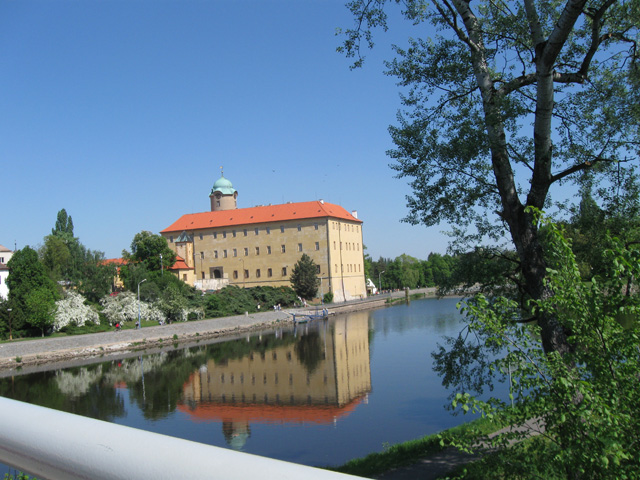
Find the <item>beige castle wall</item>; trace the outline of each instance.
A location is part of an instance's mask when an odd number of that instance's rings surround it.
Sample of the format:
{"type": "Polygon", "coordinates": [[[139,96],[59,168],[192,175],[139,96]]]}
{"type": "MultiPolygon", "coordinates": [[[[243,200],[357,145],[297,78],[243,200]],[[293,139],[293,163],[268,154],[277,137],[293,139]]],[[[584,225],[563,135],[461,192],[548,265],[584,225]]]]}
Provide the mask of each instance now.
{"type": "MultiPolygon", "coordinates": [[[[194,280],[214,278],[216,269],[222,278],[228,277],[230,284],[244,287],[263,286],[290,286],[289,278],[295,265],[305,252],[320,268],[319,277],[323,279],[320,293],[334,292],[334,302],[346,299],[366,297],[362,244],[362,228],[360,223],[339,221],[328,218],[313,219],[291,220],[283,222],[243,225],[234,227],[219,227],[188,232],[193,236],[193,252],[188,263],[195,261],[194,280]],[[248,271],[247,278],[243,273],[244,269],[248,271]]],[[[170,240],[178,235],[164,234],[173,250],[177,250],[176,244],[170,240]]]]}
{"type": "Polygon", "coordinates": [[[362,224],[330,219],[328,227],[328,237],[331,275],[336,279],[333,286],[334,300],[340,301],[366,297],[366,289],[364,267],[364,262],[362,224]]]}
{"type": "Polygon", "coordinates": [[[214,360],[209,360],[204,368],[195,373],[184,387],[184,403],[210,402],[296,405],[303,404],[328,404],[342,406],[371,391],[370,359],[368,329],[368,315],[361,313],[337,320],[332,331],[326,332],[321,331],[324,358],[313,372],[309,372],[296,356],[294,344],[278,347],[261,354],[257,353],[217,364],[214,360]]]}

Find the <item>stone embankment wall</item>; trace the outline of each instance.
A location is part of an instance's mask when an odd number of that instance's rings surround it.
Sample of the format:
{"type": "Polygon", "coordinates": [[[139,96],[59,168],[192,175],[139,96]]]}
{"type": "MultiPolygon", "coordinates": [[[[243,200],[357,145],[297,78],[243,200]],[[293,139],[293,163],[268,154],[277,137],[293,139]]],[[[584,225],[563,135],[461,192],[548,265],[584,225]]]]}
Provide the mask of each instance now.
{"type": "MultiPolygon", "coordinates": [[[[390,298],[396,299],[401,298],[405,298],[406,292],[402,290],[390,292],[372,296],[365,299],[336,304],[332,304],[325,306],[330,314],[339,314],[372,309],[388,306],[388,302],[390,298]]],[[[422,294],[426,297],[435,297],[436,293],[436,288],[422,288],[422,289],[409,290],[409,295],[422,294]]]]}

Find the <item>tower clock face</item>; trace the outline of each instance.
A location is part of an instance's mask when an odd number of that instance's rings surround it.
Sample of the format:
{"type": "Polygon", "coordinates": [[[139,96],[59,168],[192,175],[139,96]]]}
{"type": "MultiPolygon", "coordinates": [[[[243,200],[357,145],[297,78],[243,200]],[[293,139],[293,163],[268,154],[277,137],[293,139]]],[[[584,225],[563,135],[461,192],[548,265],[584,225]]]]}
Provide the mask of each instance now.
{"type": "Polygon", "coordinates": [[[219,193],[215,193],[217,194],[215,195],[217,199],[220,199],[221,198],[221,194],[218,192],[219,193]]]}

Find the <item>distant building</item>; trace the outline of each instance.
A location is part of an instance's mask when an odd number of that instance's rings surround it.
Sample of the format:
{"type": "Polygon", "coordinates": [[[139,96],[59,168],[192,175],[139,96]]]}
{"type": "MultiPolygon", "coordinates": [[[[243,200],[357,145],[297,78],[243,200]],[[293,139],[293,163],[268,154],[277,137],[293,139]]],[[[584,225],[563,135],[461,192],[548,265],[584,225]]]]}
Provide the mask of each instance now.
{"type": "Polygon", "coordinates": [[[124,283],[120,276],[120,271],[121,267],[127,263],[123,258],[115,258],[111,259],[106,259],[102,261],[102,265],[112,265],[116,267],[116,272],[112,282],[111,291],[120,291],[124,289],[124,283]]]}
{"type": "Polygon", "coordinates": [[[0,299],[8,299],[9,290],[6,281],[8,277],[9,271],[7,265],[14,252],[4,246],[0,245],[0,299]]]}
{"type": "Polygon", "coordinates": [[[237,208],[238,193],[229,180],[223,176],[214,183],[210,196],[211,211],[184,215],[160,232],[180,259],[172,269],[182,280],[203,290],[215,290],[227,284],[247,287],[291,285],[289,280],[293,267],[305,252],[318,266],[318,277],[322,279],[320,293],[333,292],[334,302],[365,297],[367,293],[365,285],[362,222],[354,211],[350,213],[340,206],[322,201],[314,201],[242,208],[237,208]]]}

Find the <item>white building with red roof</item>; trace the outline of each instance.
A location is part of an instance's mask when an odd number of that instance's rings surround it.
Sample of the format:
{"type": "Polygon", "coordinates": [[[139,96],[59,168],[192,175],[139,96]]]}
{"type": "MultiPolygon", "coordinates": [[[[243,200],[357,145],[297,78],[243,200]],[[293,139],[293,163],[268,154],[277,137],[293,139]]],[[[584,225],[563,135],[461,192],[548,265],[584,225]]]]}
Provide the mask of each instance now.
{"type": "Polygon", "coordinates": [[[7,265],[14,252],[4,246],[0,245],[0,299],[8,299],[9,290],[6,281],[8,277],[9,271],[7,265]]]}
{"type": "Polygon", "coordinates": [[[322,200],[245,208],[237,208],[238,193],[223,175],[214,185],[210,195],[211,211],[184,215],[160,232],[181,260],[178,271],[174,270],[183,280],[203,290],[217,289],[226,284],[249,287],[258,286],[290,286],[289,278],[295,265],[305,253],[318,265],[318,277],[322,279],[320,293],[333,292],[335,302],[366,297],[362,224],[355,211],[350,213],[342,207],[322,200]]]}

